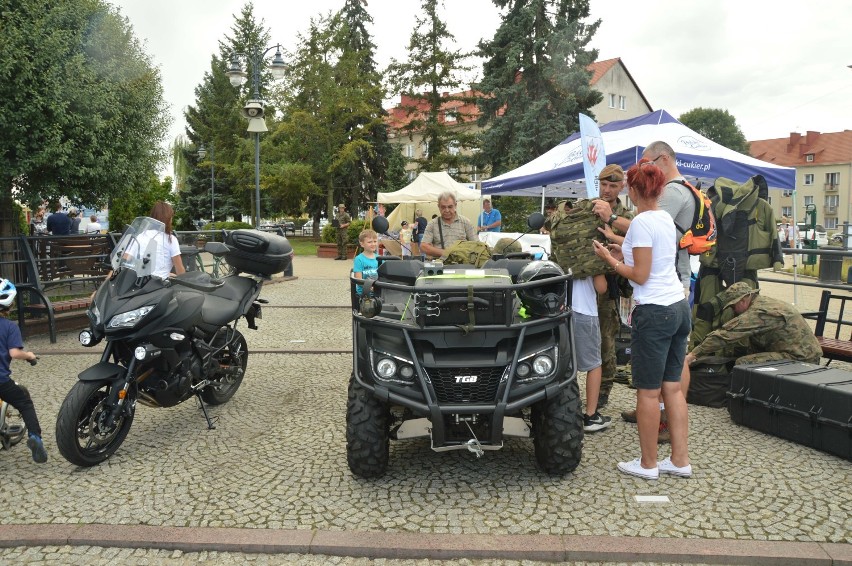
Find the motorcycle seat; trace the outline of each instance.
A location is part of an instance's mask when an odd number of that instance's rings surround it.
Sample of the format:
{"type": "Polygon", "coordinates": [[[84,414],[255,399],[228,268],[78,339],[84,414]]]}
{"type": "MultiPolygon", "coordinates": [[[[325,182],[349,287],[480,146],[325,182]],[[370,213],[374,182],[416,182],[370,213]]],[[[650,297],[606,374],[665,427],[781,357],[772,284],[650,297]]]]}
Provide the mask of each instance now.
{"type": "Polygon", "coordinates": [[[224,284],[213,291],[205,294],[205,298],[202,308],[202,321],[207,324],[218,326],[222,326],[234,320],[240,314],[246,300],[250,299],[255,283],[252,279],[241,277],[229,277],[224,279],[224,284]]]}

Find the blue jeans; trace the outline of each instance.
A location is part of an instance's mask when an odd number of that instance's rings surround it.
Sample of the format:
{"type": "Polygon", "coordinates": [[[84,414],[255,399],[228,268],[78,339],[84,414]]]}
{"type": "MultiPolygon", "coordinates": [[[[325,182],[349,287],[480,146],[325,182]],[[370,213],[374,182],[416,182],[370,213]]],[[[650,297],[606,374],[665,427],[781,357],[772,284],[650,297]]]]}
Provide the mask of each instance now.
{"type": "Polygon", "coordinates": [[[631,364],[633,385],[638,389],[660,389],[663,381],[679,382],[686,352],[688,340],[691,329],[691,315],[687,300],[683,300],[668,306],[649,304],[637,305],[633,311],[631,321],[631,364]]]}

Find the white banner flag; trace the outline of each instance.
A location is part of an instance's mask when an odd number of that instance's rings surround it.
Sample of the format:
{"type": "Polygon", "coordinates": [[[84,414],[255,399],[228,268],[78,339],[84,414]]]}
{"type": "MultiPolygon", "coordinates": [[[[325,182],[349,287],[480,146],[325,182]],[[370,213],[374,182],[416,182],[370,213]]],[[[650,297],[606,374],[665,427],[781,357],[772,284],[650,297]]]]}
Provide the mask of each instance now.
{"type": "Polygon", "coordinates": [[[589,117],[581,113],[579,113],[579,121],[582,147],[584,171],[586,183],[587,198],[597,198],[599,195],[599,181],[598,177],[601,171],[606,165],[606,156],[602,136],[597,124],[589,117]]]}

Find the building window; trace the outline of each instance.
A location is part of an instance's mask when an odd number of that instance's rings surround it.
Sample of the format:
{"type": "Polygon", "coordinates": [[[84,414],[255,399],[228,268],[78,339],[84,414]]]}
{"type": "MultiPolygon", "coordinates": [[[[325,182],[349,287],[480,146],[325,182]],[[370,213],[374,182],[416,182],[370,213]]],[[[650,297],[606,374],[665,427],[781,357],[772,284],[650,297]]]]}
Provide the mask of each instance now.
{"type": "Polygon", "coordinates": [[[454,142],[449,143],[448,150],[449,154],[454,156],[459,154],[460,151],[458,142],[454,142]]]}
{"type": "Polygon", "coordinates": [[[814,181],[814,174],[805,174],[804,177],[804,185],[813,185],[814,181]]]}
{"type": "Polygon", "coordinates": [[[814,196],[805,196],[804,198],[804,202],[805,206],[812,205],[814,204],[814,196]]]}
{"type": "Polygon", "coordinates": [[[839,195],[827,195],[825,198],[826,213],[832,213],[836,212],[836,210],[839,204],[839,195]]]}
{"type": "Polygon", "coordinates": [[[423,155],[424,157],[428,157],[429,153],[429,145],[428,141],[423,141],[422,146],[423,144],[423,155]]]}
{"type": "Polygon", "coordinates": [[[609,108],[613,108],[613,110],[616,106],[616,95],[614,94],[609,94],[609,108]]]}
{"type": "Polygon", "coordinates": [[[417,171],[415,170],[410,170],[408,171],[407,172],[407,176],[409,182],[414,181],[417,175],[417,171]]]}
{"type": "Polygon", "coordinates": [[[835,187],[839,185],[840,179],[838,171],[833,173],[827,173],[825,182],[827,186],[828,185],[835,187]]]}
{"type": "Polygon", "coordinates": [[[471,175],[471,181],[476,182],[476,181],[480,181],[480,175],[478,171],[478,167],[477,166],[473,166],[471,175]]]}
{"type": "Polygon", "coordinates": [[[782,207],[781,208],[781,215],[789,217],[792,216],[792,207],[790,206],[784,206],[782,207]]]}
{"type": "Polygon", "coordinates": [[[626,110],[626,97],[620,94],[619,99],[619,109],[622,110],[626,110]]]}
{"type": "Polygon", "coordinates": [[[838,219],[835,217],[826,217],[824,220],[826,229],[836,229],[838,226],[838,219]]]}
{"type": "Polygon", "coordinates": [[[408,158],[413,158],[414,156],[414,144],[408,144],[406,145],[405,156],[408,158]]]}
{"type": "Polygon", "coordinates": [[[806,154],[805,159],[806,157],[806,162],[813,162],[814,160],[814,154],[806,154]]]}
{"type": "Polygon", "coordinates": [[[785,197],[791,197],[793,194],[793,190],[788,190],[786,189],[782,191],[782,196],[785,197]]]}
{"type": "Polygon", "coordinates": [[[454,111],[445,111],[444,116],[444,121],[450,123],[456,122],[457,120],[456,112],[454,111]]]}

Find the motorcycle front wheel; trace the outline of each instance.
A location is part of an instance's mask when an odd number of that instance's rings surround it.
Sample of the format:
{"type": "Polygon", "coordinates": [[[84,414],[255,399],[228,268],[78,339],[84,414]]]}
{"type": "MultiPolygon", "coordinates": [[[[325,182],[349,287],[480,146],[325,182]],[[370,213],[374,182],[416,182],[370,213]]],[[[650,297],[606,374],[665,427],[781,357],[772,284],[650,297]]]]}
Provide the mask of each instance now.
{"type": "Polygon", "coordinates": [[[248,352],[246,340],[238,330],[232,330],[234,334],[228,346],[219,351],[213,361],[214,368],[208,378],[212,383],[202,391],[201,396],[208,405],[220,405],[225,403],[235,394],[243,379],[248,359],[248,352]]]}
{"type": "MultiPolygon", "coordinates": [[[[57,417],[56,430],[56,441],[58,449],[64,458],[73,464],[86,467],[94,466],[108,459],[119,447],[127,436],[133,420],[133,414],[123,410],[110,427],[106,423],[112,408],[107,406],[111,391],[111,383],[83,381],[78,381],[72,388],[62,404],[57,417]]],[[[128,398],[125,402],[133,402],[128,398]]]]}

